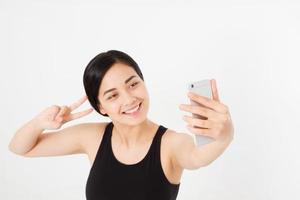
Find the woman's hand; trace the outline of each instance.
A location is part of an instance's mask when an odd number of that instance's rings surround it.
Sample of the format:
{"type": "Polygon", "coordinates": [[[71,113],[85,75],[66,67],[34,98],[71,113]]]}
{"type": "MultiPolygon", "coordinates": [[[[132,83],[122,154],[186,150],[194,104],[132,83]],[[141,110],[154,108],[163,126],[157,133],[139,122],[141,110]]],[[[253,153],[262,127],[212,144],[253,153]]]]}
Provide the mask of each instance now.
{"type": "Polygon", "coordinates": [[[220,102],[216,85],[216,82],[213,78],[211,81],[212,87],[212,91],[213,99],[198,95],[194,93],[190,92],[188,93],[188,97],[192,100],[207,107],[203,107],[196,105],[190,105],[182,104],[179,106],[181,110],[193,113],[199,115],[203,116],[207,119],[200,119],[185,115],[183,118],[189,125],[186,126],[192,133],[207,136],[219,141],[224,142],[229,141],[233,139],[234,129],[228,107],[220,102]]]}
{"type": "Polygon", "coordinates": [[[80,99],[73,103],[69,106],[61,106],[53,105],[47,108],[40,113],[35,118],[38,122],[39,125],[44,129],[56,129],[60,128],[63,124],[72,120],[80,118],[89,114],[94,110],[92,108],[76,113],[70,113],[73,111],[81,105],[87,100],[87,99],[86,95],[80,98],[80,99]]]}

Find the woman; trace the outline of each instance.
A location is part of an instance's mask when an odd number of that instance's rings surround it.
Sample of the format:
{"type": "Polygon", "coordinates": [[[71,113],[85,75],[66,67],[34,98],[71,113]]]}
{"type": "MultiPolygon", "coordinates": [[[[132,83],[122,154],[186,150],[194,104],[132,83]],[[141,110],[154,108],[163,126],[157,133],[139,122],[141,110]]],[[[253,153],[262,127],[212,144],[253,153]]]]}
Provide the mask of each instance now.
{"type": "Polygon", "coordinates": [[[76,154],[86,154],[90,161],[91,167],[86,186],[86,199],[91,200],[113,200],[117,199],[140,200],[146,199],[161,200],[174,200],[177,196],[183,169],[197,169],[207,165],[217,158],[226,148],[233,139],[233,127],[227,106],[219,101],[215,80],[211,80],[213,88],[213,100],[191,93],[188,97],[208,107],[206,108],[190,105],[180,105],[181,110],[205,116],[207,120],[198,119],[188,116],[184,116],[184,120],[189,124],[188,128],[192,133],[204,135],[214,138],[214,141],[201,147],[197,147],[194,143],[194,139],[189,135],[171,130],[147,118],[149,107],[149,97],[141,70],[137,64],[130,56],[123,52],[115,50],[111,50],[99,54],[89,62],[85,70],[83,79],[86,95],[69,106],[60,106],[54,105],[47,108],[18,130],[10,142],[9,148],[12,152],[26,157],[53,156],[76,154]],[[102,115],[111,118],[111,123],[86,123],[75,125],[53,132],[45,132],[45,130],[58,129],[67,122],[87,115],[94,110],[102,115]],[[87,98],[93,108],[77,113],[71,113],[86,101],[87,98]],[[197,126],[202,128],[193,128],[197,126]]]}

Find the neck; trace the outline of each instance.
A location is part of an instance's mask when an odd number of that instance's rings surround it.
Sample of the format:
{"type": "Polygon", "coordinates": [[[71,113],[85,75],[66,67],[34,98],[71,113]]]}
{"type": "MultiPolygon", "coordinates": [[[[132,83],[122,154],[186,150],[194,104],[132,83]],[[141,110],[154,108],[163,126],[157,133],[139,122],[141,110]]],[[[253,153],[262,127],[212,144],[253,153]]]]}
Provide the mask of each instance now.
{"type": "Polygon", "coordinates": [[[113,122],[114,126],[113,131],[113,136],[115,135],[116,140],[122,145],[123,145],[127,148],[133,147],[144,142],[149,141],[150,137],[152,139],[153,134],[155,133],[158,127],[158,125],[147,119],[146,120],[139,124],[134,126],[123,124],[117,122],[113,122]]]}

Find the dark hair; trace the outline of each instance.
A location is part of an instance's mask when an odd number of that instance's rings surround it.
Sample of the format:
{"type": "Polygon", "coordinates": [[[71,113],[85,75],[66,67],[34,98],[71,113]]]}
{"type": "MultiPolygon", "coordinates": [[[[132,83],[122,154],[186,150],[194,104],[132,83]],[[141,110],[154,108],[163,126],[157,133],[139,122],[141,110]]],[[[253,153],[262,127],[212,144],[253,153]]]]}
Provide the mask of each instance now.
{"type": "Polygon", "coordinates": [[[116,50],[108,50],[110,51],[100,53],[96,56],[90,61],[85,69],[83,77],[83,82],[86,94],[89,101],[92,107],[100,114],[104,116],[109,116],[106,114],[102,114],[99,109],[99,107],[98,107],[100,103],[98,99],[98,96],[100,85],[104,76],[109,69],[116,63],[122,63],[127,65],[133,68],[142,80],[144,81],[143,75],[137,63],[127,54],[123,52],[116,50]]]}

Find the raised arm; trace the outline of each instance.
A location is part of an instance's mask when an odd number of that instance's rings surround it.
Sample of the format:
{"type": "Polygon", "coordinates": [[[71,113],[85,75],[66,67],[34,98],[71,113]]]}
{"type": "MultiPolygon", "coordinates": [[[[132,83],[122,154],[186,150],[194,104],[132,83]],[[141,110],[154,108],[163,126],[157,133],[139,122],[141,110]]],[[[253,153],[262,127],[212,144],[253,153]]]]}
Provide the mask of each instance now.
{"type": "Polygon", "coordinates": [[[208,165],[218,158],[225,150],[228,146],[230,144],[231,140],[226,141],[222,142],[217,140],[208,144],[202,145],[204,146],[197,147],[194,141],[193,137],[188,134],[184,133],[173,133],[172,139],[170,136],[170,141],[172,144],[172,161],[173,165],[182,168],[182,169],[195,170],[208,165]]]}
{"type": "Polygon", "coordinates": [[[69,106],[58,106],[54,105],[49,107],[44,110],[31,120],[19,128],[11,140],[8,147],[10,151],[19,155],[26,156],[42,156],[63,155],[75,153],[81,153],[83,150],[80,144],[80,137],[84,132],[81,130],[88,128],[87,124],[76,125],[54,132],[43,132],[46,130],[52,130],[59,129],[65,123],[70,121],[84,116],[92,112],[91,108],[81,112],[77,113],[70,113],[73,111],[86,101],[86,95],[74,103],[69,106]]]}
{"type": "Polygon", "coordinates": [[[197,134],[213,138],[215,140],[208,144],[201,146],[196,146],[192,137],[186,134],[180,134],[174,137],[173,148],[175,164],[187,169],[196,169],[209,164],[219,157],[233,140],[234,130],[228,107],[220,102],[215,81],[213,78],[212,85],[213,99],[198,95],[194,93],[189,93],[188,95],[190,99],[205,106],[205,107],[197,105],[187,105],[181,104],[180,109],[194,114],[202,116],[202,119],[186,115],[182,118],[188,123],[187,127],[190,132],[197,135],[197,134]]]}

